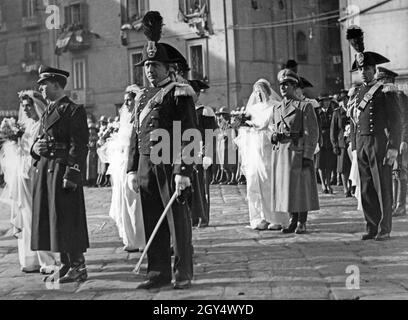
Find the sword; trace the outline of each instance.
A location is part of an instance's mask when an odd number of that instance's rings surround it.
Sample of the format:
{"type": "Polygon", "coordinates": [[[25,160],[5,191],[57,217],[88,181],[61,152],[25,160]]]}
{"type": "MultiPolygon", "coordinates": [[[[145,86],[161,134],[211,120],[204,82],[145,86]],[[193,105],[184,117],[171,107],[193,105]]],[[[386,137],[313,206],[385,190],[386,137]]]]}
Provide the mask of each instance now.
{"type": "Polygon", "coordinates": [[[174,192],[174,193],[166,207],[163,212],[154,229],[146,245],[138,262],[133,271],[135,273],[139,274],[140,268],[143,260],[147,253],[150,246],[154,239],[154,238],[158,231],[164,219],[166,218],[167,214],[177,197],[177,192],[174,192]]]}

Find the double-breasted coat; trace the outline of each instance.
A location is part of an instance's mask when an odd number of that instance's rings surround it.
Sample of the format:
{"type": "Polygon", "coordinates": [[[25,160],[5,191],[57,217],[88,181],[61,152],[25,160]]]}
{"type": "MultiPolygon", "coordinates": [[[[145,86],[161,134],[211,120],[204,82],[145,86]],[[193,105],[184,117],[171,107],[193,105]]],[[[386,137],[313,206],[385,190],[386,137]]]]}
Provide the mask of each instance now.
{"type": "Polygon", "coordinates": [[[46,155],[38,156],[31,148],[31,154],[34,159],[33,188],[33,209],[31,250],[47,250],[55,252],[72,253],[85,252],[89,244],[83,188],[81,182],[75,190],[68,190],[63,188],[63,180],[70,167],[78,165],[80,169],[84,168],[86,160],[89,134],[86,113],[84,107],[74,103],[66,96],[48,107],[48,111],[42,115],[39,138],[50,140],[50,149],[46,155]]]}
{"type": "Polygon", "coordinates": [[[318,141],[319,133],[318,125],[315,113],[311,104],[305,101],[289,100],[284,99],[278,106],[274,108],[271,119],[271,126],[272,133],[277,133],[298,136],[294,139],[290,138],[284,139],[273,145],[272,152],[272,211],[281,212],[304,212],[308,211],[319,210],[319,204],[315,171],[313,166],[303,166],[303,158],[308,159],[312,162],[315,149],[318,141]]]}
{"type": "MultiPolygon", "coordinates": [[[[197,128],[197,122],[193,100],[194,90],[189,86],[180,86],[167,77],[158,87],[150,88],[144,88],[136,98],[135,111],[135,129],[132,135],[129,153],[128,172],[136,172],[141,199],[146,239],[146,242],[150,237],[163,211],[175,190],[174,176],[179,175],[191,177],[192,171],[192,164],[185,163],[179,153],[190,143],[186,141],[179,141],[186,130],[197,128]],[[168,134],[169,139],[166,144],[163,140],[158,141],[157,136],[159,132],[168,134]],[[173,152],[174,147],[180,142],[180,150],[173,152]],[[156,158],[161,155],[162,159],[156,158]]],[[[193,276],[193,254],[191,216],[187,202],[180,199],[172,205],[167,217],[168,224],[163,223],[155,237],[147,253],[148,263],[147,278],[161,281],[170,281],[172,277],[171,267],[170,234],[173,238],[173,243],[175,259],[173,269],[177,281],[191,280],[193,276]]]]}

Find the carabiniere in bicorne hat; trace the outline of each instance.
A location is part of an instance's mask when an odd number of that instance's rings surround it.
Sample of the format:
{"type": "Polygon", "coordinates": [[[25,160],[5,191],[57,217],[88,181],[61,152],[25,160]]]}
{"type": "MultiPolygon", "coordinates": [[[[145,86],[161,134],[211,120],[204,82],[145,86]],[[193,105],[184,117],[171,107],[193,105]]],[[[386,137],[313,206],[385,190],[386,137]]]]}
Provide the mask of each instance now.
{"type": "Polygon", "coordinates": [[[346,37],[350,44],[356,51],[355,60],[352,66],[351,72],[356,71],[360,68],[370,65],[374,66],[385,63],[390,62],[387,58],[375,52],[369,51],[365,51],[364,38],[364,32],[359,26],[353,25],[347,29],[346,37]]]}

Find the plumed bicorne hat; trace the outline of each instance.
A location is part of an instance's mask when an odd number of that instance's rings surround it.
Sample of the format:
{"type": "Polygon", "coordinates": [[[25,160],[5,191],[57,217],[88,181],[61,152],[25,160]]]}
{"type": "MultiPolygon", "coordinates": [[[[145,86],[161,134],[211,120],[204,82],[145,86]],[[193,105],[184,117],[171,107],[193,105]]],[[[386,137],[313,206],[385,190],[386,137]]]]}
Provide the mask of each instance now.
{"type": "Polygon", "coordinates": [[[196,92],[200,92],[209,88],[209,85],[208,85],[204,82],[200,80],[188,80],[188,81],[190,85],[194,90],[196,92]]]}
{"type": "Polygon", "coordinates": [[[399,74],[388,69],[383,67],[378,67],[377,70],[377,76],[376,74],[377,80],[379,80],[386,78],[390,78],[393,79],[399,76],[399,74]]]}
{"type": "Polygon", "coordinates": [[[158,11],[148,11],[144,16],[142,22],[142,26],[144,34],[147,38],[147,42],[144,47],[142,53],[142,60],[135,64],[136,67],[143,67],[146,61],[156,61],[164,63],[183,63],[187,64],[185,59],[177,49],[167,43],[163,43],[159,42],[161,38],[162,32],[163,23],[163,19],[161,15],[158,11]]]}
{"type": "Polygon", "coordinates": [[[361,67],[369,65],[377,65],[385,63],[390,62],[387,58],[378,53],[370,51],[365,51],[364,38],[364,32],[358,25],[353,25],[347,28],[346,37],[350,44],[355,50],[357,52],[355,56],[355,60],[352,65],[351,72],[356,71],[361,67]]]}

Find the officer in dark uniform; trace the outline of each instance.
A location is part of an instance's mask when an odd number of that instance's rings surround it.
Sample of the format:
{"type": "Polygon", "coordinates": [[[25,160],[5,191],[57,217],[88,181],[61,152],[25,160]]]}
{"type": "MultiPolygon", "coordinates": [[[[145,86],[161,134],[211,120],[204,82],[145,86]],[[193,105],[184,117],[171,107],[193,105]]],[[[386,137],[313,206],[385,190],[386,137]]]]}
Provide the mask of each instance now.
{"type": "Polygon", "coordinates": [[[34,165],[36,169],[33,178],[33,211],[31,249],[35,251],[39,250],[60,252],[61,260],[60,270],[53,275],[49,276],[48,280],[63,283],[87,280],[84,253],[89,246],[81,169],[85,167],[89,134],[88,129],[86,112],[83,106],[78,105],[73,102],[63,93],[69,73],[65,71],[49,67],[41,67],[39,71],[40,77],[38,81],[43,97],[49,101],[48,109],[42,116],[39,136],[32,146],[31,154],[35,161],[34,165]]]}
{"type": "MultiPolygon", "coordinates": [[[[351,71],[359,71],[363,82],[350,98],[349,106],[350,106],[352,141],[352,149],[357,151],[358,165],[361,182],[361,195],[362,205],[367,225],[367,233],[362,236],[362,240],[374,239],[380,241],[389,239],[392,226],[392,165],[397,158],[401,137],[401,114],[395,97],[384,90],[384,86],[375,80],[376,65],[390,61],[376,52],[363,52],[359,49],[351,71]]],[[[362,38],[362,32],[359,32],[358,38],[362,38]]],[[[360,48],[365,46],[356,46],[360,48]]]]}
{"type": "Polygon", "coordinates": [[[193,226],[204,227],[208,226],[210,217],[210,191],[211,167],[214,161],[211,157],[210,153],[213,147],[209,145],[212,141],[206,141],[206,130],[210,130],[212,133],[217,127],[216,120],[216,116],[212,108],[198,103],[198,100],[202,90],[206,90],[210,87],[207,84],[199,80],[189,80],[190,85],[194,90],[196,94],[195,102],[196,106],[197,122],[202,138],[202,155],[203,159],[202,164],[196,164],[194,169],[193,182],[193,196],[191,210],[192,214],[193,226]]]}
{"type": "Polygon", "coordinates": [[[401,141],[398,158],[393,167],[393,216],[401,216],[406,215],[407,176],[408,174],[408,98],[403,91],[399,90],[397,86],[394,85],[395,79],[398,75],[397,73],[382,67],[377,67],[377,80],[384,84],[384,91],[386,91],[394,94],[399,104],[402,116],[402,128],[401,141]]]}
{"type": "Polygon", "coordinates": [[[181,150],[189,142],[173,141],[173,125],[180,126],[181,132],[177,133],[182,136],[186,129],[196,128],[196,117],[193,98],[194,92],[190,86],[185,84],[181,87],[178,83],[171,81],[169,64],[178,62],[171,59],[167,46],[159,42],[163,21],[159,12],[150,11],[143,17],[143,28],[148,41],[143,50],[143,58],[135,67],[144,67],[144,72],[152,87],[144,88],[135,101],[135,130],[130,150],[128,168],[128,183],[135,189],[140,189],[146,239],[149,239],[151,234],[175,190],[180,198],[173,204],[166,223],[162,224],[147,254],[148,261],[147,280],[141,283],[137,288],[146,289],[164,286],[170,283],[172,279],[170,239],[170,231],[172,233],[175,258],[173,270],[175,279],[174,289],[183,289],[190,287],[193,274],[193,263],[192,258],[193,252],[191,218],[188,206],[182,193],[190,187],[190,179],[192,171],[192,165],[185,163],[180,150],[173,153],[173,144],[181,143],[181,150]],[[159,159],[158,142],[156,137],[158,129],[169,134],[169,150],[164,150],[168,143],[162,143],[161,159],[159,159]]]}
{"type": "Polygon", "coordinates": [[[322,185],[322,192],[327,194],[328,193],[333,193],[333,190],[331,186],[331,175],[333,171],[335,171],[337,162],[336,155],[333,151],[333,146],[330,139],[330,128],[333,116],[334,111],[331,104],[331,96],[324,94],[319,97],[320,108],[317,111],[317,117],[319,125],[320,133],[319,141],[320,143],[320,150],[316,157],[316,166],[319,172],[320,177],[322,185]]]}
{"type": "Polygon", "coordinates": [[[347,103],[348,95],[347,97],[348,90],[341,90],[339,97],[339,107],[334,110],[330,130],[330,137],[333,147],[333,151],[337,156],[337,171],[341,176],[345,197],[352,197],[351,188],[348,183],[351,166],[351,161],[348,155],[347,149],[350,142],[349,137],[345,135],[346,131],[346,127],[350,125],[350,120],[347,114],[347,103]]]}

